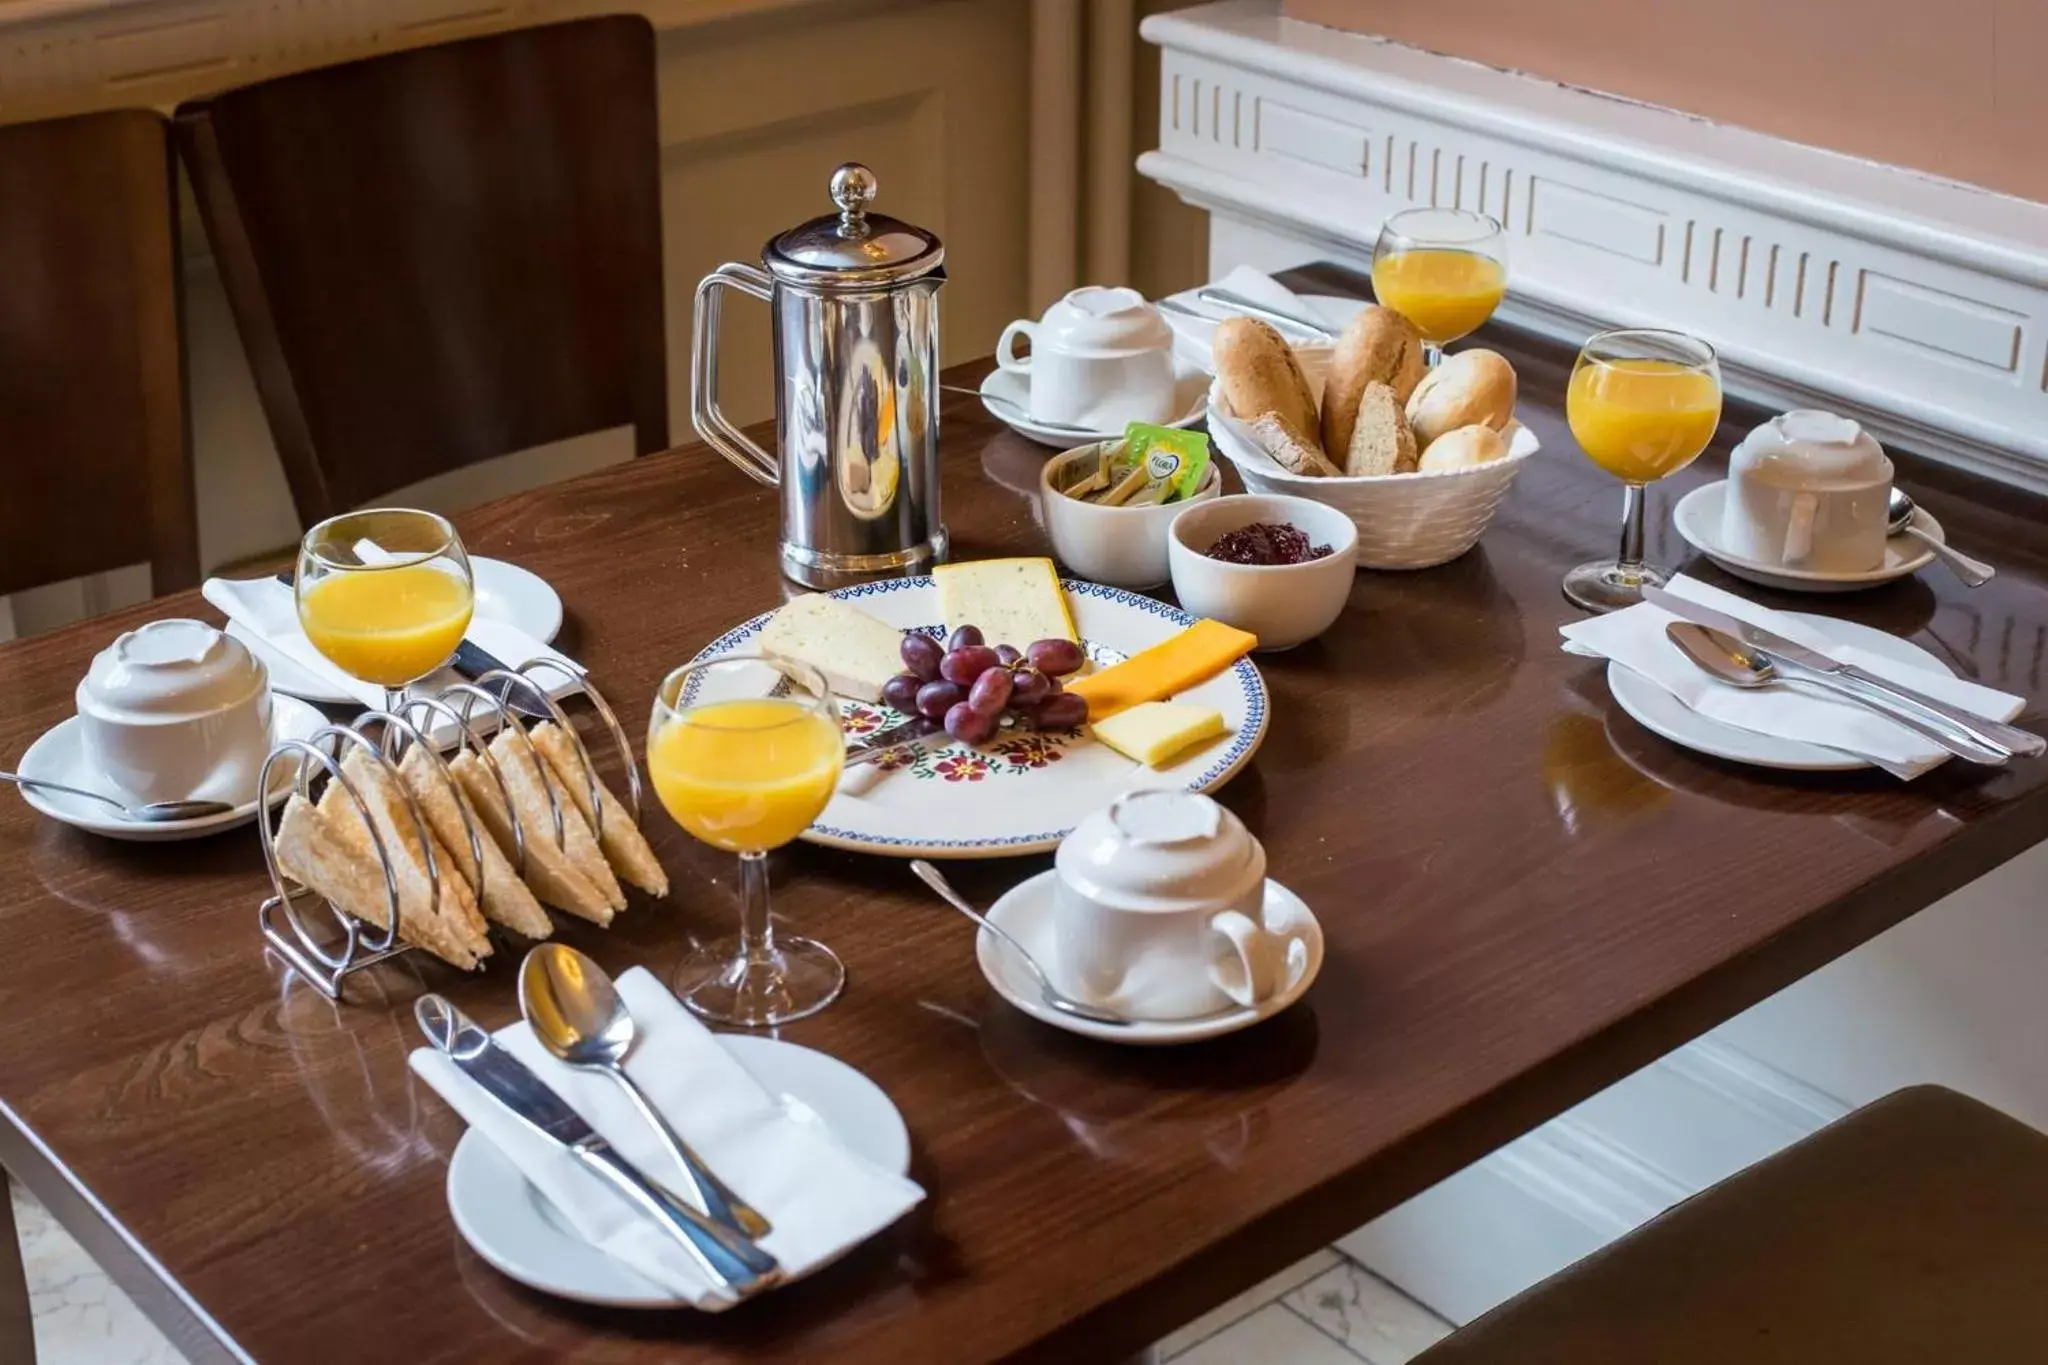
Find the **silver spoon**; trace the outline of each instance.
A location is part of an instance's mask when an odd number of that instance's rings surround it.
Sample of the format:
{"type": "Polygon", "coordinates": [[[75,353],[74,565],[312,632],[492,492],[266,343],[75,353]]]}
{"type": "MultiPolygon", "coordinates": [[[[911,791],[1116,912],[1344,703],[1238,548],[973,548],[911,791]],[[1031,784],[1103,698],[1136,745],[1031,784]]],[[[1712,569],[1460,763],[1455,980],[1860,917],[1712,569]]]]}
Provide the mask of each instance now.
{"type": "Polygon", "coordinates": [[[1116,1026],[1128,1026],[1134,1021],[1073,999],[1055,988],[1038,962],[1018,940],[972,907],[951,885],[939,870],[928,861],[914,860],[909,864],[912,871],[952,907],[989,932],[1013,951],[1038,984],[1041,996],[1047,1006],[1059,1012],[1095,1023],[1116,1026]]]}
{"type": "MultiPolygon", "coordinates": [[[[528,953],[520,971],[519,996],[523,1015],[538,1040],[553,1055],[570,1066],[604,1073],[619,1084],[695,1185],[696,1203],[709,1218],[748,1239],[765,1236],[772,1226],[709,1170],[621,1067],[636,1040],[636,1024],[607,974],[590,957],[559,943],[541,943],[528,953]]],[[[777,1268],[773,1256],[750,1244],[732,1249],[760,1273],[777,1268]]]]}
{"type": "Polygon", "coordinates": [[[128,819],[143,823],[161,823],[203,818],[228,813],[237,808],[233,804],[220,801],[198,800],[155,802],[141,805],[130,805],[114,797],[89,790],[8,772],[0,771],[0,780],[27,787],[37,787],[92,799],[120,810],[128,819]]]}
{"type": "Polygon", "coordinates": [[[1980,587],[1995,575],[1994,568],[1951,547],[1922,528],[1911,524],[1916,510],[1915,500],[1901,489],[1894,487],[1890,490],[1887,511],[1889,536],[1907,535],[1925,544],[1969,587],[1980,587]]]}
{"type": "Polygon", "coordinates": [[[1098,438],[1101,434],[1090,428],[1066,423],[1038,419],[1017,403],[999,394],[965,386],[941,384],[942,391],[973,396],[1008,413],[1011,421],[1050,430],[1070,433],[1098,438]]]}
{"type": "MultiPolygon", "coordinates": [[[[1694,662],[1713,675],[1737,687],[1748,688],[1800,684],[1871,707],[1962,759],[1990,766],[2001,766],[2013,756],[2009,752],[1989,747],[1935,725],[1904,709],[1895,709],[1866,694],[1833,683],[1820,674],[1788,674],[1780,671],[1771,661],[1749,650],[1738,640],[1724,632],[1689,622],[1673,622],[1666,626],[1667,637],[1694,662]]],[[[1857,755],[1902,780],[1911,778],[1911,772],[1872,755],[1857,755]]]]}

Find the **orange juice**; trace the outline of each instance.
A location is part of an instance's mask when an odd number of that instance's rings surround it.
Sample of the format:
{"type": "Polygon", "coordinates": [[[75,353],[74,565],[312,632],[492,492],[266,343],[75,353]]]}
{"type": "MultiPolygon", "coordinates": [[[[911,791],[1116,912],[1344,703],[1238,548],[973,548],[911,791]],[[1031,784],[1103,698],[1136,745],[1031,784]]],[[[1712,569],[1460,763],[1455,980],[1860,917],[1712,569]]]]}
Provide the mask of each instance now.
{"type": "Polygon", "coordinates": [[[390,687],[399,687],[432,672],[450,658],[472,619],[474,601],[471,586],[451,572],[429,563],[335,573],[312,584],[298,597],[299,618],[309,640],[320,653],[353,678],[390,687]]]}
{"type": "Polygon", "coordinates": [[[1438,345],[1464,337],[1484,323],[1498,307],[1505,289],[1505,269],[1498,261],[1470,251],[1429,248],[1395,252],[1376,259],[1371,270],[1377,301],[1405,315],[1427,341],[1438,345]]]}
{"type": "Polygon", "coordinates": [[[807,704],[780,698],[716,701],[692,708],[660,724],[648,741],[649,773],[662,804],[691,835],[713,846],[742,853],[767,851],[792,841],[816,819],[834,792],[844,757],[844,738],[834,717],[807,704]]]}
{"type": "Polygon", "coordinates": [[[1685,467],[1709,444],[1719,421],[1722,398],[1716,376],[1666,359],[1620,359],[1581,364],[1570,379],[1566,411],[1572,432],[1589,458],[1600,467],[1630,483],[1649,483],[1685,467]]]}

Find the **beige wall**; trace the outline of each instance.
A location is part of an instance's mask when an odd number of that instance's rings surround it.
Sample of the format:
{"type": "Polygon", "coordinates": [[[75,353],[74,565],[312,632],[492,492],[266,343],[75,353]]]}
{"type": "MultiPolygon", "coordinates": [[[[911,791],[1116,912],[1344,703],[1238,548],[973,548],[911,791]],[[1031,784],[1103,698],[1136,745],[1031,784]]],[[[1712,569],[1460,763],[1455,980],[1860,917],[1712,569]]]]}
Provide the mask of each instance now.
{"type": "Polygon", "coordinates": [[[1931,172],[2036,200],[2048,200],[2048,157],[2040,151],[2048,99],[2048,0],[1571,0],[1283,0],[1289,16],[1375,33],[1412,45],[1700,114],[1794,140],[1931,172]]]}

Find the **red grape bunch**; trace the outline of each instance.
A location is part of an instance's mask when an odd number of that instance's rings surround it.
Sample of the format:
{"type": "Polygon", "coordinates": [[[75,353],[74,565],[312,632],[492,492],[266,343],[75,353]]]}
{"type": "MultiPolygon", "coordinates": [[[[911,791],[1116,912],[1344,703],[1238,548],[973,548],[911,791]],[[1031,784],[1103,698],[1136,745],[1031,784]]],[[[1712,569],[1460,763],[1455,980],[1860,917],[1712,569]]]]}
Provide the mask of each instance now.
{"type": "Polygon", "coordinates": [[[1087,719],[1086,699],[1063,691],[1060,679],[1077,671],[1085,660],[1079,645],[1067,639],[1040,639],[1021,651],[1008,644],[986,645],[981,629],[965,624],[954,631],[944,647],[933,636],[906,631],[899,650],[907,671],[890,679],[881,692],[884,701],[896,711],[942,722],[948,734],[964,744],[980,745],[995,737],[1007,712],[1021,725],[1042,730],[1069,730],[1087,719]]]}

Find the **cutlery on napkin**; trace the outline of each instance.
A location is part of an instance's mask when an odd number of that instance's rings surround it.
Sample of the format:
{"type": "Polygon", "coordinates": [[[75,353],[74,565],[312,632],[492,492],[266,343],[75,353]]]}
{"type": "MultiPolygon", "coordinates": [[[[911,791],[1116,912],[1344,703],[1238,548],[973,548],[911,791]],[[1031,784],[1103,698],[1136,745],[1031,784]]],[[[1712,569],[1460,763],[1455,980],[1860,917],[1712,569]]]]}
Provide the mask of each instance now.
{"type": "MultiPolygon", "coordinates": [[[[1876,712],[1856,704],[1783,687],[1741,690],[1712,678],[1665,637],[1666,626],[1680,618],[1652,604],[1642,603],[1624,610],[1570,623],[1561,628],[1566,652],[1610,659],[1667,691],[1697,714],[1752,732],[1833,749],[1917,777],[1949,757],[1939,746],[1876,712]]],[[[1839,642],[1797,620],[1681,574],[1666,585],[1666,591],[1743,620],[1989,719],[2009,721],[2025,707],[2025,699],[1948,675],[1888,659],[1839,642]]]]}
{"type": "MultiPolygon", "coordinates": [[[[774,1225],[760,1243],[794,1279],[889,1226],[923,1199],[925,1191],[912,1181],[876,1167],[844,1147],[812,1117],[792,1110],[770,1093],[643,967],[619,975],[616,988],[645,1035],[624,1065],[648,1098],[707,1164],[774,1225]]],[[[580,1235],[645,1278],[705,1311],[721,1311],[735,1300],[715,1288],[676,1241],[559,1146],[514,1118],[443,1054],[425,1046],[410,1054],[410,1067],[512,1161],[580,1235]]],[[[607,1078],[571,1068],[550,1056],[523,1021],[495,1032],[494,1040],[542,1078],[633,1166],[670,1188],[687,1189],[686,1176],[623,1091],[607,1078]]]]}
{"type": "MultiPolygon", "coordinates": [[[[1257,305],[1306,320],[1319,320],[1334,333],[1341,332],[1352,310],[1336,313],[1317,301],[1306,299],[1265,273],[1247,266],[1238,266],[1217,282],[1168,296],[1165,301],[1179,306],[1160,310],[1175,334],[1175,354],[1207,373],[1214,374],[1211,341],[1217,323],[1242,311],[1199,297],[1203,289],[1238,295],[1257,305]]],[[[1292,342],[1306,342],[1310,338],[1282,329],[1292,342]]]]}

